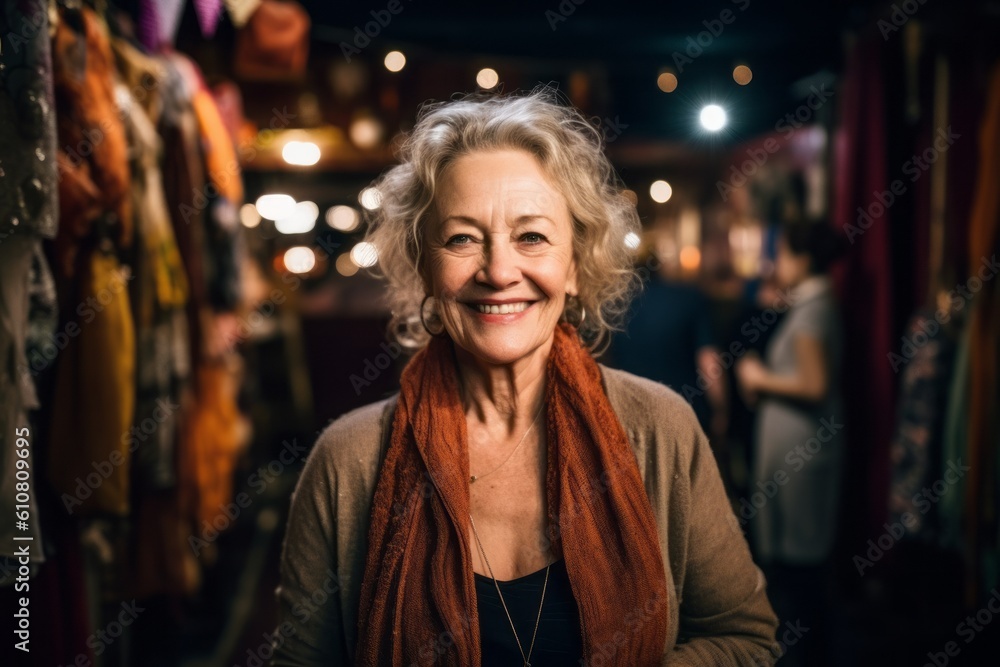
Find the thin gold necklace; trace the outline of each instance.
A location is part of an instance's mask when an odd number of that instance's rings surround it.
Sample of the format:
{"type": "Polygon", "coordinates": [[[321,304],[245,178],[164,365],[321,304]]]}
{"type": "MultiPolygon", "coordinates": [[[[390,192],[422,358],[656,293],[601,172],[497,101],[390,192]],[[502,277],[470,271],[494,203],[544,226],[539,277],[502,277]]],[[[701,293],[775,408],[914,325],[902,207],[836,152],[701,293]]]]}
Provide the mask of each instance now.
{"type": "Polygon", "coordinates": [[[494,472],[507,463],[525,440],[527,435],[536,422],[544,405],[544,401],[536,413],[534,418],[522,437],[519,442],[504,461],[492,470],[481,475],[471,475],[469,481],[470,485],[476,481],[494,472]]]}
{"type": "Polygon", "coordinates": [[[470,511],[470,518],[478,546],[495,586],[503,608],[507,616],[518,647],[523,659],[523,663],[524,667],[531,667],[529,660],[532,652],[539,624],[545,596],[551,563],[546,566],[546,572],[541,599],[531,642],[527,656],[525,655],[511,616],[506,605],[498,584],[488,560],[470,511]]]}

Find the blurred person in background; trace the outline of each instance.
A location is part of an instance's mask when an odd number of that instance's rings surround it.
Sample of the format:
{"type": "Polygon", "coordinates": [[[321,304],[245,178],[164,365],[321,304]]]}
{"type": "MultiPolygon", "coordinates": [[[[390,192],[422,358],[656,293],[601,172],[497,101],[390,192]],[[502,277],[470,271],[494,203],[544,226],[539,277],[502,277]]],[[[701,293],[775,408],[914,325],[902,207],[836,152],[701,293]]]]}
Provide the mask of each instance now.
{"type": "Polygon", "coordinates": [[[695,284],[687,283],[670,274],[667,263],[661,262],[658,270],[644,280],[640,294],[633,300],[625,319],[625,331],[613,336],[608,352],[609,365],[669,386],[683,396],[692,406],[702,427],[709,436],[724,476],[728,482],[724,451],[725,437],[728,424],[728,386],[725,369],[720,360],[712,324],[711,303],[695,284]]]}
{"type": "Polygon", "coordinates": [[[613,337],[608,355],[616,367],[669,386],[689,400],[703,429],[712,436],[722,436],[726,429],[726,381],[715,342],[711,316],[711,304],[696,285],[682,282],[664,275],[652,274],[644,283],[640,294],[633,301],[627,316],[625,331],[613,337]]]}
{"type": "Polygon", "coordinates": [[[801,622],[814,629],[791,651],[781,664],[823,665],[821,637],[829,576],[829,561],[836,531],[843,455],[840,372],[843,342],[842,324],[827,270],[844,249],[844,239],[826,222],[797,220],[782,225],[774,271],[778,288],[786,291],[790,308],[767,343],[764,360],[749,352],[736,366],[739,388],[748,404],[757,407],[754,466],[750,487],[752,494],[763,499],[751,524],[752,544],[770,583],[770,593],[781,622],[801,622]]]}
{"type": "Polygon", "coordinates": [[[388,282],[396,339],[419,349],[401,374],[399,394],[342,416],[321,433],[294,494],[282,555],[275,665],[578,665],[583,660],[625,665],[731,666],[773,663],[777,621],[766,596],[764,579],[738,529],[705,435],[685,399],[665,386],[596,363],[592,351],[623,311],[636,278],[624,237],[639,228],[638,214],[622,192],[593,125],[546,87],[526,96],[471,98],[424,107],[402,151],[402,160],[375,184],[383,197],[368,233],[388,282]]]}

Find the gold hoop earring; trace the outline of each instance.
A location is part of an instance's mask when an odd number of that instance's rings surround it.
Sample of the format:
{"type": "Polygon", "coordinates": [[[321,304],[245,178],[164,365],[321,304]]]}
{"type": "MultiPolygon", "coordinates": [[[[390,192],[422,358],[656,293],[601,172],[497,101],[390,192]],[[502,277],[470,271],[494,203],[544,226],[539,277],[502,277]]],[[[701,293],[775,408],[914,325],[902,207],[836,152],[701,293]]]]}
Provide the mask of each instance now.
{"type": "Polygon", "coordinates": [[[429,299],[433,298],[432,295],[426,295],[422,301],[420,307],[420,320],[425,331],[432,336],[440,335],[444,330],[443,322],[441,324],[440,317],[436,314],[432,313],[432,319],[437,319],[441,326],[440,328],[435,331],[428,326],[425,316],[425,305],[428,300],[429,299]]]}

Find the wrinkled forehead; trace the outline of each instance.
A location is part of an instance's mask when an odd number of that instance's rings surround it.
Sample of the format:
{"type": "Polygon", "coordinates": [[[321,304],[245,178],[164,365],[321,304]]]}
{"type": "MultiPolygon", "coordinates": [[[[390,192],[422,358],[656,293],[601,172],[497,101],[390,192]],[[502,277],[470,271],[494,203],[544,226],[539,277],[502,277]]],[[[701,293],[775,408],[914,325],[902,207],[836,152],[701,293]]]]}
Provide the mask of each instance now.
{"type": "Polygon", "coordinates": [[[520,174],[505,172],[465,172],[459,167],[440,181],[434,202],[435,209],[441,218],[452,216],[465,216],[475,218],[490,214],[502,213],[506,217],[515,217],[534,214],[539,215],[560,216],[567,213],[567,203],[562,194],[548,181],[532,174],[520,174]]]}

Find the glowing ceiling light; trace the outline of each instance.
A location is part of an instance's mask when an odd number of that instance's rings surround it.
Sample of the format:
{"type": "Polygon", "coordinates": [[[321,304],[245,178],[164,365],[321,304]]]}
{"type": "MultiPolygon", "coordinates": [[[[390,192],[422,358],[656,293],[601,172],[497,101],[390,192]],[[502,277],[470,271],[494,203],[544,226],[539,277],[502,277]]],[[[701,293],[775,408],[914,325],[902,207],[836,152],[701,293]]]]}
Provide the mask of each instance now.
{"type": "Polygon", "coordinates": [[[315,267],[316,263],[316,259],[315,254],[311,248],[304,246],[297,246],[288,249],[283,256],[283,261],[285,266],[290,272],[302,274],[307,273],[315,267]]]}
{"type": "Polygon", "coordinates": [[[383,127],[379,121],[370,117],[363,117],[355,119],[351,124],[348,131],[351,141],[360,148],[367,149],[373,148],[381,141],[383,134],[383,127]]]}
{"type": "Polygon", "coordinates": [[[682,268],[688,271],[693,271],[697,269],[700,263],[701,257],[699,249],[693,246],[685,246],[680,253],[679,258],[682,268]]]}
{"type": "Polygon", "coordinates": [[[296,201],[290,196],[285,194],[269,194],[259,197],[256,201],[255,206],[260,216],[270,220],[276,220],[291,214],[294,209],[296,201]]]}
{"type": "Polygon", "coordinates": [[[357,228],[360,222],[360,216],[358,211],[352,207],[343,205],[339,205],[330,208],[326,211],[325,218],[328,225],[332,228],[347,232],[352,231],[357,228]]]}
{"type": "Polygon", "coordinates": [[[405,55],[399,51],[390,51],[385,57],[384,64],[387,69],[392,72],[397,72],[403,69],[406,63],[405,55]]]}
{"type": "Polygon", "coordinates": [[[246,203],[241,206],[240,211],[240,219],[243,225],[248,228],[256,228],[260,223],[262,218],[254,204],[246,203]]]}
{"type": "Polygon", "coordinates": [[[657,86],[662,92],[669,93],[673,92],[678,87],[678,80],[676,75],[671,72],[664,72],[659,75],[657,79],[657,86]]]}
{"type": "Polygon", "coordinates": [[[650,196],[655,202],[664,203],[670,199],[672,195],[672,187],[666,180],[658,180],[650,185],[650,196]]]}
{"type": "Polygon", "coordinates": [[[498,73],[493,68],[484,68],[477,73],[476,80],[479,86],[485,89],[490,89],[496,86],[499,81],[498,73]]]}
{"type": "Polygon", "coordinates": [[[361,268],[367,268],[375,265],[378,260],[378,255],[376,247],[372,243],[366,242],[360,242],[351,249],[350,254],[350,258],[353,263],[361,268]]]}
{"type": "Polygon", "coordinates": [[[314,202],[308,201],[304,201],[296,204],[293,210],[290,214],[275,221],[275,227],[281,234],[296,234],[305,233],[311,231],[314,227],[319,214],[318,206],[314,202]]]}
{"type": "Polygon", "coordinates": [[[739,65],[733,69],[733,78],[736,83],[742,86],[749,84],[753,76],[752,71],[747,65],[739,65]]]}
{"type": "Polygon", "coordinates": [[[700,121],[703,127],[707,130],[713,132],[720,130],[726,125],[727,119],[726,113],[722,107],[714,104],[706,105],[701,111],[700,116],[700,121]]]}
{"type": "Polygon", "coordinates": [[[289,164],[299,166],[312,166],[319,162],[321,156],[321,152],[319,146],[312,142],[294,141],[290,141],[284,145],[282,152],[282,158],[289,164]]]}
{"type": "Polygon", "coordinates": [[[374,187],[370,187],[362,190],[359,196],[359,203],[365,208],[369,210],[377,210],[381,204],[382,196],[378,189],[374,187]]]}
{"type": "Polygon", "coordinates": [[[336,259],[335,266],[338,272],[342,275],[348,277],[355,275],[359,269],[358,267],[351,258],[349,253],[343,253],[336,259]]]}

